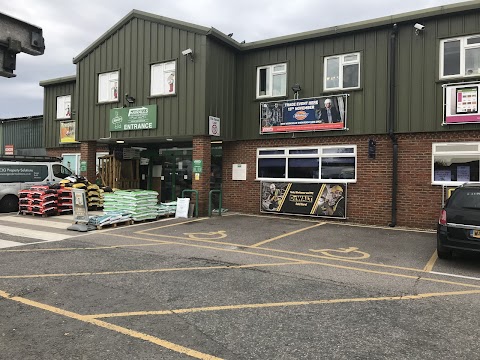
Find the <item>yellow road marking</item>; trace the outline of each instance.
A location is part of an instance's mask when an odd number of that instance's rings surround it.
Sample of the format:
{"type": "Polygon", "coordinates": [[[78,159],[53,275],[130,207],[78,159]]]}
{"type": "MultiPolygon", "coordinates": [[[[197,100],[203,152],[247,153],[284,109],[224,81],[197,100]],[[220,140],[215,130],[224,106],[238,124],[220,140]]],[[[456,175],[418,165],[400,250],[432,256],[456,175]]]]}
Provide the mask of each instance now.
{"type": "Polygon", "coordinates": [[[370,257],[370,254],[369,254],[365,252],[359,251],[357,247],[348,247],[350,248],[328,249],[320,249],[316,250],[314,249],[310,249],[310,251],[315,252],[319,252],[323,254],[328,257],[353,260],[365,259],[370,257]],[[355,257],[347,256],[343,256],[332,254],[331,255],[332,251],[334,253],[347,254],[351,254],[353,253],[360,254],[360,256],[353,256],[355,257]]]}
{"type": "MultiPolygon", "coordinates": [[[[234,246],[247,249],[251,248],[254,249],[259,249],[265,251],[283,253],[294,255],[311,257],[319,259],[326,259],[336,261],[359,264],[392,269],[399,270],[420,272],[424,269],[403,267],[390,265],[367,262],[350,259],[334,258],[330,256],[325,256],[282,250],[263,247],[255,246],[256,247],[230,242],[221,242],[213,240],[206,240],[196,239],[181,237],[143,232],[135,232],[142,235],[158,237],[172,238],[180,240],[203,242],[207,243],[220,245],[224,246],[227,245],[234,246]]],[[[133,238],[142,240],[147,241],[152,241],[154,242],[159,240],[148,239],[137,237],[131,237],[133,238]]],[[[115,235],[115,236],[128,237],[124,235],[115,235]]],[[[106,235],[110,235],[114,236],[113,234],[104,234],[106,235]]],[[[173,244],[179,244],[181,243],[175,242],[173,244]]]]}
{"type": "Polygon", "coordinates": [[[176,226],[199,221],[207,220],[209,218],[198,218],[196,219],[190,220],[172,224],[165,225],[158,227],[152,228],[145,230],[140,231],[137,233],[142,233],[145,231],[150,231],[164,228],[176,226]]]}
{"type": "Polygon", "coordinates": [[[435,251],[428,262],[427,263],[423,270],[423,271],[428,272],[432,271],[433,268],[435,263],[438,258],[438,256],[437,251],[435,251]]]}
{"type": "Polygon", "coordinates": [[[94,325],[113,331],[132,337],[155,344],[178,353],[181,353],[198,359],[207,360],[221,360],[221,358],[206,354],[200,352],[156,337],[139,332],[123,327],[85,316],[48,305],[21,297],[11,295],[5,292],[0,290],[0,297],[47,311],[70,318],[86,323],[94,325]]]}
{"type": "Polygon", "coordinates": [[[325,224],[325,222],[321,222],[311,226],[301,229],[296,230],[289,233],[286,233],[260,242],[250,246],[254,248],[279,239],[292,235],[311,229],[325,224]]]}
{"type": "Polygon", "coordinates": [[[364,302],[385,301],[406,300],[419,300],[433,297],[456,296],[461,295],[480,294],[480,290],[470,290],[466,291],[445,292],[431,293],[426,293],[414,295],[392,296],[365,298],[354,298],[334,299],[316,300],[269,303],[243,304],[234,305],[216,306],[196,308],[177,309],[171,310],[147,311],[96,314],[92,315],[86,315],[86,317],[94,319],[103,318],[123,317],[134,316],[159,315],[184,314],[189,313],[216,311],[265,308],[297,306],[328,304],[330,304],[364,302]]]}
{"type": "Polygon", "coordinates": [[[304,264],[309,262],[295,260],[282,263],[257,264],[237,265],[214,266],[206,267],[191,267],[175,268],[157,269],[135,270],[114,271],[104,272],[65,273],[65,274],[58,273],[46,274],[15,275],[10,275],[0,276],[0,279],[16,279],[39,278],[62,277],[89,276],[100,275],[115,275],[126,274],[149,273],[168,272],[181,271],[204,270],[227,269],[235,269],[259,267],[279,266],[292,265],[304,264]]]}
{"type": "Polygon", "coordinates": [[[152,243],[144,244],[128,244],[124,245],[102,246],[95,247],[75,248],[57,248],[35,249],[18,249],[4,250],[0,250],[0,252],[38,252],[71,251],[76,251],[101,250],[121,248],[128,247],[134,247],[155,246],[162,245],[175,244],[175,242],[170,242],[164,241],[166,242],[161,242],[153,244],[152,243]]]}
{"type": "MultiPolygon", "coordinates": [[[[389,276],[420,280],[440,283],[467,287],[480,288],[480,285],[474,285],[430,278],[421,277],[413,275],[408,275],[385,272],[353,267],[334,264],[324,263],[316,261],[306,261],[301,264],[311,264],[343,269],[389,276]]],[[[203,245],[180,243],[176,243],[176,245],[209,249],[226,252],[231,252],[242,253],[254,256],[259,256],[292,261],[299,261],[298,259],[278,256],[274,255],[262,254],[240,250],[228,249],[224,249],[216,247],[203,245]]],[[[403,270],[408,270],[423,273],[424,271],[420,269],[413,269],[403,268],[403,270]]],[[[367,263],[338,259],[331,259],[337,261],[346,261],[355,262],[361,264],[369,264],[367,263]]],[[[297,255],[315,257],[315,255],[305,254],[300,253],[297,255]]],[[[148,239],[142,238],[142,240],[155,242],[159,240],[148,239]]],[[[117,234],[111,236],[128,237],[130,236],[117,234]]],[[[208,242],[204,240],[199,240],[187,239],[193,241],[201,241],[208,242]]],[[[267,248],[253,248],[256,249],[271,250],[267,248]]],[[[319,258],[325,258],[327,257],[316,256],[319,258]]],[[[225,245],[225,243],[221,243],[219,244],[225,245]]]]}

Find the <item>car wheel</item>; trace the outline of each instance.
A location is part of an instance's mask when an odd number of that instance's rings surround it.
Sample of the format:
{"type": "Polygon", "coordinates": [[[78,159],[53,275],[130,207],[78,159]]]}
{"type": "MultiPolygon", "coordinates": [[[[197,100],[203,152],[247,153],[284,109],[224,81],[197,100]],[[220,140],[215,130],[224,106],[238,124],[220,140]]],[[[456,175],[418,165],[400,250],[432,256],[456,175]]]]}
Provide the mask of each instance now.
{"type": "Polygon", "coordinates": [[[450,250],[442,250],[437,248],[437,252],[438,258],[442,259],[447,260],[452,258],[452,251],[450,250]]]}
{"type": "Polygon", "coordinates": [[[19,204],[18,198],[14,195],[6,195],[0,202],[0,211],[5,212],[13,212],[18,211],[18,202],[19,204]]]}

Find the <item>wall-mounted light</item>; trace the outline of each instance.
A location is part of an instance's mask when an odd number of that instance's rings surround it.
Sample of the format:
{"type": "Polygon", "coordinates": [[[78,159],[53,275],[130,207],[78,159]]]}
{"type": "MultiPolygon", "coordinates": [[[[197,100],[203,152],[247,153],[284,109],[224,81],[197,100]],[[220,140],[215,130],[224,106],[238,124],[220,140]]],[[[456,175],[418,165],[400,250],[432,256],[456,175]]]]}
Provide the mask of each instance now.
{"type": "Polygon", "coordinates": [[[298,99],[298,94],[301,90],[301,86],[297,83],[293,85],[292,88],[291,88],[294,93],[294,99],[298,99]]]}
{"type": "Polygon", "coordinates": [[[182,51],[182,55],[184,56],[188,56],[192,62],[193,60],[194,62],[193,52],[194,51],[190,48],[187,49],[182,51]]]}
{"type": "Polygon", "coordinates": [[[125,94],[125,99],[129,105],[129,106],[134,103],[136,99],[132,96],[131,96],[127,94],[129,93],[125,94]]]}
{"type": "Polygon", "coordinates": [[[123,140],[116,140],[116,143],[119,144],[123,144],[126,142],[123,140]]]}
{"type": "Polygon", "coordinates": [[[415,33],[418,36],[422,30],[423,32],[425,28],[425,26],[423,24],[417,23],[414,25],[415,33]]]}

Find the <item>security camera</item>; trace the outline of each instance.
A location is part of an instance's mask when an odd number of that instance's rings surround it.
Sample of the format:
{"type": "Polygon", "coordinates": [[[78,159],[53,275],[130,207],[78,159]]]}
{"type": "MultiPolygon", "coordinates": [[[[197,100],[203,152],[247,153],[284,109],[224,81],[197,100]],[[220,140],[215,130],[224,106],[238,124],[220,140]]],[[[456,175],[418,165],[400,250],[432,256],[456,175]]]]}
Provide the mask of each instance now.
{"type": "Polygon", "coordinates": [[[414,28],[418,31],[424,30],[425,26],[419,23],[416,23],[414,26],[414,28]]]}
{"type": "Polygon", "coordinates": [[[186,56],[193,53],[193,50],[190,48],[187,49],[182,51],[182,55],[186,56]]]}

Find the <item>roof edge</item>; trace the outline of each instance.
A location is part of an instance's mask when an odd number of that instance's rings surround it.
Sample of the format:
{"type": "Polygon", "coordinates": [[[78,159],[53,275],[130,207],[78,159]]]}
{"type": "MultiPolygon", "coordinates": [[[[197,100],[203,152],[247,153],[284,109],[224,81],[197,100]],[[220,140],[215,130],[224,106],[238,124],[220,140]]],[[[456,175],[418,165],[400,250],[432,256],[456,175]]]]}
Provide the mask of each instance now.
{"type": "Polygon", "coordinates": [[[170,18],[157,15],[139,10],[134,9],[125,16],[102,35],[73,59],[73,63],[76,64],[84,58],[109,37],[129,21],[134,18],[136,18],[171,26],[205,35],[212,29],[207,27],[206,27],[170,18]]]}
{"type": "Polygon", "coordinates": [[[341,25],[289,35],[282,36],[239,45],[242,50],[250,50],[278,45],[288,43],[307,40],[314,38],[322,37],[362,30],[369,28],[382,27],[399,23],[403,23],[416,20],[463,12],[480,8],[480,0],[468,1],[429,8],[393,15],[341,25]]]}
{"type": "Polygon", "coordinates": [[[75,82],[76,80],[76,75],[72,75],[70,76],[62,77],[58,78],[43,80],[39,82],[39,85],[43,87],[48,86],[62,84],[62,83],[75,82]]]}

